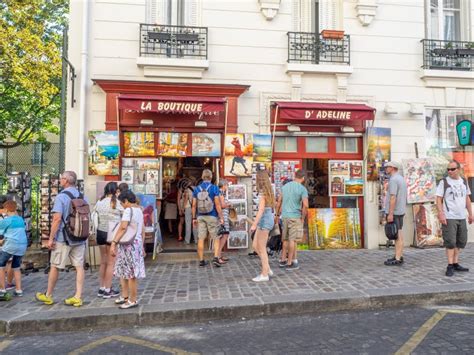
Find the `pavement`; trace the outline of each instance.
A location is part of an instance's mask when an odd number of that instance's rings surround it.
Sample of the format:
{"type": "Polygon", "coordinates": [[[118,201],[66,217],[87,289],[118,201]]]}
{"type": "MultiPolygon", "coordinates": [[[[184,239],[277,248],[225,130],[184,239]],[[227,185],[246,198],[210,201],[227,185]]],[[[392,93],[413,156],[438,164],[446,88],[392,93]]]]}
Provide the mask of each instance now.
{"type": "Polygon", "coordinates": [[[230,263],[220,268],[211,267],[199,268],[197,261],[188,261],[168,263],[147,262],[147,277],[139,283],[139,308],[125,310],[118,309],[112,300],[105,300],[97,297],[97,269],[87,271],[84,293],[84,304],[82,308],[67,307],[62,301],[73,294],[75,272],[61,272],[54,296],[56,303],[49,306],[34,301],[35,292],[45,290],[48,276],[41,272],[23,277],[24,296],[8,302],[0,302],[0,333],[11,335],[74,330],[107,329],[116,327],[149,326],[164,324],[189,323],[221,319],[255,318],[260,316],[294,314],[325,313],[336,311],[377,309],[410,305],[424,305],[474,301],[474,244],[469,244],[461,255],[461,263],[473,271],[465,273],[457,273],[450,279],[444,275],[446,264],[444,249],[406,249],[404,266],[383,266],[383,260],[393,255],[393,250],[336,250],[299,252],[298,257],[301,266],[299,270],[286,271],[279,268],[276,258],[271,260],[274,277],[267,283],[255,283],[250,280],[259,272],[259,259],[229,253],[230,263]]]}

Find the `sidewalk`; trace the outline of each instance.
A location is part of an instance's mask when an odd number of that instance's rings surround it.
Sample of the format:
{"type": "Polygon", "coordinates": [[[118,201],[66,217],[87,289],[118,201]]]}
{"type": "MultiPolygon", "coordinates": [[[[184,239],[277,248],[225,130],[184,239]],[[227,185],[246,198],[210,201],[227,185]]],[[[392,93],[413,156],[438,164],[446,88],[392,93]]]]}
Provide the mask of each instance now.
{"type": "Polygon", "coordinates": [[[35,292],[45,290],[48,276],[41,272],[24,276],[23,281],[25,294],[23,298],[15,298],[9,302],[0,302],[0,333],[15,334],[49,331],[120,327],[138,325],[166,324],[184,322],[188,323],[212,319],[246,317],[276,314],[338,311],[407,305],[474,300],[474,243],[468,246],[461,256],[462,264],[472,269],[469,273],[457,273],[451,278],[444,276],[446,264],[444,249],[405,249],[405,265],[388,267],[383,265],[383,261],[392,255],[393,250],[352,250],[308,251],[299,253],[300,270],[286,271],[279,268],[276,260],[270,260],[275,276],[268,283],[255,283],[250,280],[259,270],[259,259],[230,254],[231,262],[220,268],[211,267],[199,268],[196,261],[164,264],[150,261],[147,266],[147,278],[139,284],[139,309],[119,310],[112,300],[105,300],[97,297],[97,269],[86,272],[86,281],[84,293],[84,306],[78,309],[64,305],[63,300],[73,294],[75,272],[61,272],[54,297],[56,303],[50,307],[34,301],[35,292]]]}

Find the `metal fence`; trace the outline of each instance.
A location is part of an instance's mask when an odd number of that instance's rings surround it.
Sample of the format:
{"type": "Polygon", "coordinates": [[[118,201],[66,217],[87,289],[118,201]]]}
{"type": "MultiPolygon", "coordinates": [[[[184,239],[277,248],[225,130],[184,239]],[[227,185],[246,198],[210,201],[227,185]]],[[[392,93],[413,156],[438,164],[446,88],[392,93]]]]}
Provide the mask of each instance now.
{"type": "Polygon", "coordinates": [[[474,71],[474,42],[452,41],[426,39],[421,41],[423,45],[423,69],[429,69],[467,71],[474,71]]]}

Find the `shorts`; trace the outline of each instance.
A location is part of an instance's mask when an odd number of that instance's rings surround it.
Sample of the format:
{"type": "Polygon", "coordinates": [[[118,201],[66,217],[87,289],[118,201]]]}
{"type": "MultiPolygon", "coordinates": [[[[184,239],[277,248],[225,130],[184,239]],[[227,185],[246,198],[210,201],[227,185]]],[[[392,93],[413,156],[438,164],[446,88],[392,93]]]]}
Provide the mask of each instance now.
{"type": "Polygon", "coordinates": [[[273,229],[274,225],[274,215],[271,207],[266,207],[262,216],[258,224],[258,228],[262,230],[265,230],[270,231],[273,229]]]}
{"type": "Polygon", "coordinates": [[[301,241],[303,238],[303,223],[301,218],[282,218],[282,240],[287,241],[301,241]]]}
{"type": "Polygon", "coordinates": [[[467,242],[467,237],[468,233],[467,228],[467,224],[465,219],[447,219],[447,225],[442,224],[442,234],[445,248],[450,249],[459,248],[461,249],[465,247],[467,242]]]}
{"type": "Polygon", "coordinates": [[[99,230],[97,230],[96,233],[96,239],[97,245],[101,246],[102,245],[110,245],[112,244],[107,242],[107,238],[108,232],[103,231],[99,230]]]}
{"type": "Polygon", "coordinates": [[[2,250],[1,252],[0,250],[0,268],[5,268],[6,265],[8,261],[12,260],[12,267],[11,265],[12,270],[20,269],[21,265],[23,256],[14,255],[10,254],[9,253],[2,250]]]}
{"type": "Polygon", "coordinates": [[[211,239],[213,239],[217,238],[218,226],[218,218],[214,216],[208,215],[201,215],[203,216],[198,216],[197,221],[198,219],[198,239],[200,240],[202,239],[205,240],[208,234],[211,239]]]}
{"type": "Polygon", "coordinates": [[[85,258],[85,243],[77,245],[68,245],[63,242],[56,242],[55,249],[51,251],[51,255],[50,260],[51,265],[59,269],[63,269],[66,267],[68,259],[70,259],[71,263],[74,267],[83,267],[85,258]]]}

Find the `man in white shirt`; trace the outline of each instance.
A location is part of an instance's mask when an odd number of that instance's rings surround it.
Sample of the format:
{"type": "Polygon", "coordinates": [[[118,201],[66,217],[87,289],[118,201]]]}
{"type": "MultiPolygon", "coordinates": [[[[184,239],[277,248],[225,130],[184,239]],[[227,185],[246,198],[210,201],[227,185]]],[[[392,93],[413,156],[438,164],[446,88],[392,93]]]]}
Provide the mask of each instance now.
{"type": "Polygon", "coordinates": [[[467,184],[465,179],[460,176],[460,163],[454,160],[448,164],[447,172],[449,176],[440,181],[436,191],[437,201],[438,216],[442,226],[442,233],[448,261],[446,276],[450,277],[454,275],[454,271],[466,272],[470,269],[460,266],[459,262],[459,250],[464,248],[467,242],[467,230],[466,217],[470,225],[473,221],[473,216],[470,196],[471,192],[467,184]]]}

